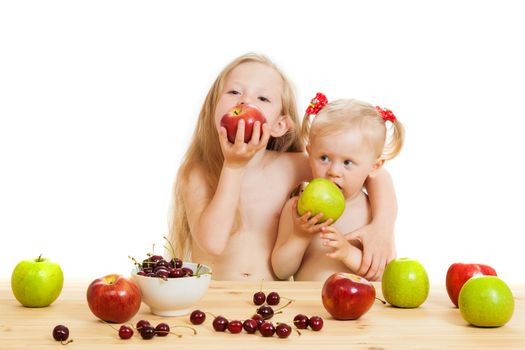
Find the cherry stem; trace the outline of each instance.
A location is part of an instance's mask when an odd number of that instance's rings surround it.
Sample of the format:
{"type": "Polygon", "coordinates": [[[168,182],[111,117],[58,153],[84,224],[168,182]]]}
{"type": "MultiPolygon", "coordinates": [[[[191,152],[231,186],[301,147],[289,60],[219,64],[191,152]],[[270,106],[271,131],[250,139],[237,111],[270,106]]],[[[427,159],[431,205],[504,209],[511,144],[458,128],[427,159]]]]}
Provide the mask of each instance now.
{"type": "Polygon", "coordinates": [[[175,251],[171,242],[166,236],[163,236],[163,237],[168,243],[171,249],[172,257],[172,258],[176,258],[175,251]]]}
{"type": "Polygon", "coordinates": [[[106,321],[101,319],[100,321],[106,324],[118,332],[119,330],[113,326],[113,325],[106,321]]]}
{"type": "Polygon", "coordinates": [[[206,311],[205,314],[209,314],[214,318],[218,317],[213,314],[213,313],[206,311]]]}
{"type": "Polygon", "coordinates": [[[288,299],[288,302],[283,306],[275,310],[276,311],[282,310],[283,309],[289,305],[295,300],[291,299],[285,298],[288,299]]]}
{"type": "Polygon", "coordinates": [[[302,334],[299,330],[300,329],[295,328],[297,329],[295,329],[299,336],[303,335],[302,334]]]}
{"type": "Polygon", "coordinates": [[[142,264],[138,263],[135,258],[134,258],[130,256],[128,256],[129,260],[130,258],[134,264],[135,265],[141,269],[142,269],[142,264]]]}
{"type": "Polygon", "coordinates": [[[262,287],[264,279],[261,279],[260,287],[260,291],[262,291],[262,287]]]}
{"type": "Polygon", "coordinates": [[[67,341],[66,342],[62,341],[61,342],[62,345],[66,345],[73,342],[73,339],[71,339],[67,341]]]}
{"type": "Polygon", "coordinates": [[[384,305],[386,305],[386,301],[383,300],[377,297],[374,298],[379,301],[384,305]]]}
{"type": "MultiPolygon", "coordinates": [[[[187,328],[192,330],[193,331],[193,335],[196,335],[197,333],[196,329],[190,326],[184,325],[175,325],[171,327],[174,328],[178,328],[176,327],[183,328],[187,328]]],[[[182,335],[179,336],[182,337],[182,335]]]]}

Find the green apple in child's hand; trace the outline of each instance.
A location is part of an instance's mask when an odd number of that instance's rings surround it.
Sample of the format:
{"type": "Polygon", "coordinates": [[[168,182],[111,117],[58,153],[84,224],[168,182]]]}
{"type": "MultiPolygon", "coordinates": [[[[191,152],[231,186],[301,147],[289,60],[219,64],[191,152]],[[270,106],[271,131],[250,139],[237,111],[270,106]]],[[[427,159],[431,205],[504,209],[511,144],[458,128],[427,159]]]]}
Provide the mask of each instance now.
{"type": "Polygon", "coordinates": [[[415,308],[421,305],[427,299],[429,292],[429,280],[425,268],[416,260],[405,258],[398,258],[390,262],[385,269],[382,278],[382,290],[385,300],[391,305],[402,308],[415,308]]]}
{"type": "Polygon", "coordinates": [[[35,259],[24,260],[17,264],[12,274],[11,281],[11,287],[14,295],[21,304],[27,307],[44,307],[49,305],[57,299],[61,292],[63,285],[63,274],[59,265],[46,258],[39,257],[35,259]]]}
{"type": "Polygon", "coordinates": [[[301,216],[310,211],[313,217],[319,213],[323,213],[323,216],[319,222],[321,223],[331,218],[334,222],[343,214],[345,207],[345,199],[339,187],[329,180],[322,178],[316,178],[308,184],[300,195],[297,206],[298,214],[301,216]]]}
{"type": "Polygon", "coordinates": [[[461,314],[466,321],[475,326],[482,327],[500,327],[507,323],[512,317],[514,310],[514,299],[511,290],[505,282],[496,276],[478,276],[470,279],[465,283],[460,292],[459,297],[459,307],[461,314]]]}

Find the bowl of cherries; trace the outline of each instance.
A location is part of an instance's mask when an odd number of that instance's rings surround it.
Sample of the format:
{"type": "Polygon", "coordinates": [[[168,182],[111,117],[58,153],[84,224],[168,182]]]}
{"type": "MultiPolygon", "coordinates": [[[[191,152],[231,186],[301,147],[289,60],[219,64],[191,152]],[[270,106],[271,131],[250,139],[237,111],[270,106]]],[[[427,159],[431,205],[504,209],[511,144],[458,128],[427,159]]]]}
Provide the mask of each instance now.
{"type": "Polygon", "coordinates": [[[184,262],[177,258],[166,259],[160,255],[150,255],[140,263],[133,259],[135,266],[131,273],[132,278],[140,287],[143,302],[150,307],[152,313],[161,316],[178,316],[190,313],[191,307],[204,296],[208,289],[211,278],[212,269],[208,266],[191,262],[184,262]]]}

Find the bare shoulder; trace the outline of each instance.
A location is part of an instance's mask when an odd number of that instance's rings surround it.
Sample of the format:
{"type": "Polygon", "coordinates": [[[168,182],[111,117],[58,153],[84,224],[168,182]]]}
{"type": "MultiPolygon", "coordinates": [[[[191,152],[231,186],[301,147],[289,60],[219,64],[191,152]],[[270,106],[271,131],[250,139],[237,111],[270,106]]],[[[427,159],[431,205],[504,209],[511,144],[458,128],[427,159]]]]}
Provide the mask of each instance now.
{"type": "Polygon", "coordinates": [[[311,177],[311,172],[308,163],[308,159],[306,153],[302,152],[274,152],[276,153],[275,157],[277,161],[278,165],[281,169],[289,174],[294,174],[294,182],[297,183],[307,180],[311,177]]]}
{"type": "Polygon", "coordinates": [[[197,163],[195,164],[189,165],[187,171],[177,180],[181,182],[182,187],[180,186],[183,196],[185,199],[193,198],[195,199],[209,196],[208,190],[208,186],[206,180],[206,172],[203,166],[197,163]]]}

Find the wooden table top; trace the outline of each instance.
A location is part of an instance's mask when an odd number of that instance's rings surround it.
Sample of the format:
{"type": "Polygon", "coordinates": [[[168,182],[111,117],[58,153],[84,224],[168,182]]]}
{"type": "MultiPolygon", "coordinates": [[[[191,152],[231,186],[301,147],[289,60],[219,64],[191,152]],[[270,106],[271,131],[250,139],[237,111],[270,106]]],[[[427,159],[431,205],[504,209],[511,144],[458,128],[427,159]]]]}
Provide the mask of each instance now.
{"type": "MultiPolygon", "coordinates": [[[[293,326],[293,317],[299,313],[322,316],[325,322],[324,327],[320,332],[301,330],[301,336],[294,331],[288,339],[264,338],[260,334],[251,335],[244,332],[236,334],[214,332],[209,316],[203,325],[194,326],[199,334],[193,336],[191,330],[180,328],[176,330],[185,335],[179,338],[173,334],[144,341],[138,334],[128,340],[121,340],[116,331],[98,320],[88,309],[85,294],[89,281],[66,281],[61,296],[51,306],[44,308],[25,308],[18,303],[12,294],[9,280],[0,280],[0,349],[54,349],[62,347],[52,337],[52,330],[58,323],[68,326],[73,343],[67,345],[68,349],[125,349],[209,349],[318,349],[323,348],[340,349],[525,349],[525,286],[511,286],[516,302],[514,316],[508,324],[499,328],[478,328],[470,326],[462,319],[458,309],[454,308],[449,300],[444,286],[432,286],[428,300],[418,309],[399,309],[377,302],[361,319],[354,321],[334,321],[322,306],[321,297],[322,282],[264,282],[263,291],[276,291],[282,296],[296,300],[272,319],[273,323],[286,322],[293,326]]],[[[256,308],[251,301],[253,293],[259,290],[259,283],[249,282],[212,281],[209,291],[195,307],[231,319],[244,320],[254,314],[256,308]]],[[[134,324],[140,319],[148,319],[153,325],[164,321],[170,325],[191,325],[187,316],[169,318],[152,315],[145,304],[130,322],[134,324]]],[[[380,284],[375,283],[378,297],[382,297],[380,284]]]]}

